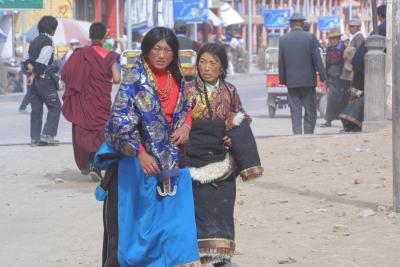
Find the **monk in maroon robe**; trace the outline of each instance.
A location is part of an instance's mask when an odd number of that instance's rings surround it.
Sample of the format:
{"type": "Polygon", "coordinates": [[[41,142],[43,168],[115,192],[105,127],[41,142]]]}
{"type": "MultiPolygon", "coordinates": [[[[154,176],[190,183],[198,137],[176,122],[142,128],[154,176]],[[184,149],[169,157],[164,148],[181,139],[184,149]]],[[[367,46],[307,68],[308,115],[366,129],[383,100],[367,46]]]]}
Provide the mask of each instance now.
{"type": "Polygon", "coordinates": [[[72,123],[72,137],[74,153],[76,163],[82,174],[90,174],[93,180],[101,179],[101,173],[91,165],[91,160],[94,154],[100,147],[104,139],[105,124],[109,117],[111,106],[111,97],[112,83],[120,83],[120,74],[117,67],[117,54],[102,47],[107,32],[105,26],[101,23],[93,23],[90,28],[90,37],[92,42],[91,46],[76,49],[63,68],[61,78],[65,83],[65,92],[63,96],[63,101],[62,112],[66,119],[72,123]]]}

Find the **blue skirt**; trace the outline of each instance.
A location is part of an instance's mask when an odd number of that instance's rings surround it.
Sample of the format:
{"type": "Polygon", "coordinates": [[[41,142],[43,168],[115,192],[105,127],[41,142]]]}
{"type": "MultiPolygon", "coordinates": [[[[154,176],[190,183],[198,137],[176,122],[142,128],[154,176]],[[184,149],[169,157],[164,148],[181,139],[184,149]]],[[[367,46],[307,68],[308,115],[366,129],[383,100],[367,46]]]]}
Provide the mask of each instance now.
{"type": "MultiPolygon", "coordinates": [[[[159,182],[156,176],[145,176],[137,158],[125,156],[120,156],[118,161],[108,171],[104,180],[96,191],[96,198],[105,198],[104,215],[104,222],[105,230],[103,252],[103,266],[140,267],[173,267],[177,266],[188,267],[195,267],[200,266],[196,231],[194,206],[191,177],[188,168],[181,168],[179,177],[171,178],[171,184],[177,186],[176,196],[159,196],[156,189],[159,182]]],[[[101,156],[101,149],[96,156],[96,162],[101,156]]]]}

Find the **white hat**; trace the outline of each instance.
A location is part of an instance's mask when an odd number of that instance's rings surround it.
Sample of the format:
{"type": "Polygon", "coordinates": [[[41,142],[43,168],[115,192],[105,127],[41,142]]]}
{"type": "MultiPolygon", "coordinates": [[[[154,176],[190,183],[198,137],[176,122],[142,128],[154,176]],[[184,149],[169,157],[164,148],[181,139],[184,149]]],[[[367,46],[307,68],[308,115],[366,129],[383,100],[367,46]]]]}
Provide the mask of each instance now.
{"type": "Polygon", "coordinates": [[[74,38],[72,38],[71,40],[70,38],[69,44],[80,44],[80,41],[74,38]]]}

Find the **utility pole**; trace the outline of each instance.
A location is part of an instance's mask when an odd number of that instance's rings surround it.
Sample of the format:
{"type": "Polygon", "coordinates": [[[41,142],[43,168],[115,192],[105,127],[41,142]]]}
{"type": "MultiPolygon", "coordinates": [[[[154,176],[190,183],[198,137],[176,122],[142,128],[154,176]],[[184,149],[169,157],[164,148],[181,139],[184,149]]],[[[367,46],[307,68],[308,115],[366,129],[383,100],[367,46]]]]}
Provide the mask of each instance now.
{"type": "MultiPolygon", "coordinates": [[[[393,210],[398,213],[400,212],[400,53],[392,53],[393,67],[393,88],[392,86],[393,94],[393,131],[392,135],[393,141],[393,206],[393,210]]],[[[399,51],[400,47],[400,20],[397,18],[400,14],[400,1],[393,1],[392,11],[393,11],[392,21],[393,41],[393,51],[399,51]]]]}
{"type": "Polygon", "coordinates": [[[372,0],[372,16],[373,28],[373,32],[374,34],[378,34],[377,23],[377,5],[376,0],[372,0]]]}
{"type": "Polygon", "coordinates": [[[252,48],[253,44],[252,29],[252,1],[254,0],[248,0],[248,53],[249,69],[249,73],[253,72],[252,71],[252,48]]]}
{"type": "Polygon", "coordinates": [[[392,11],[393,1],[391,0],[387,0],[387,7],[386,20],[387,24],[386,35],[386,58],[385,73],[386,71],[385,80],[386,85],[385,88],[385,97],[386,109],[386,113],[385,115],[387,119],[392,119],[392,35],[393,37],[392,30],[392,11]]]}
{"type": "Polygon", "coordinates": [[[126,50],[131,50],[132,48],[132,3],[131,1],[133,0],[127,0],[127,20],[125,20],[127,24],[126,26],[127,30],[127,45],[126,50]]]}
{"type": "Polygon", "coordinates": [[[349,20],[352,20],[352,0],[349,0],[349,20]]]}
{"type": "MultiPolygon", "coordinates": [[[[21,14],[22,22],[22,37],[23,55],[23,60],[26,60],[28,56],[27,53],[26,48],[27,44],[26,39],[26,23],[27,25],[26,18],[26,11],[24,10],[22,10],[20,14],[21,14]]],[[[23,77],[23,91],[25,95],[27,92],[27,75],[24,74],[23,77]]]]}

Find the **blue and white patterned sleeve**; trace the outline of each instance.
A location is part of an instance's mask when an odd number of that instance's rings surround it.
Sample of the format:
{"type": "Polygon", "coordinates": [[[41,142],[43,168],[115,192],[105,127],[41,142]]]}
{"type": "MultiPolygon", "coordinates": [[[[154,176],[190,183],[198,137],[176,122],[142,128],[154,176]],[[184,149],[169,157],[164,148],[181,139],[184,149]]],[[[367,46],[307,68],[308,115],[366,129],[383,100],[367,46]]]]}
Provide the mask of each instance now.
{"type": "Polygon", "coordinates": [[[110,144],[114,149],[125,155],[132,156],[136,156],[139,150],[139,146],[141,143],[141,139],[138,127],[139,127],[140,117],[134,104],[135,84],[121,84],[112,107],[110,118],[107,123],[105,132],[106,142],[110,144]]]}

